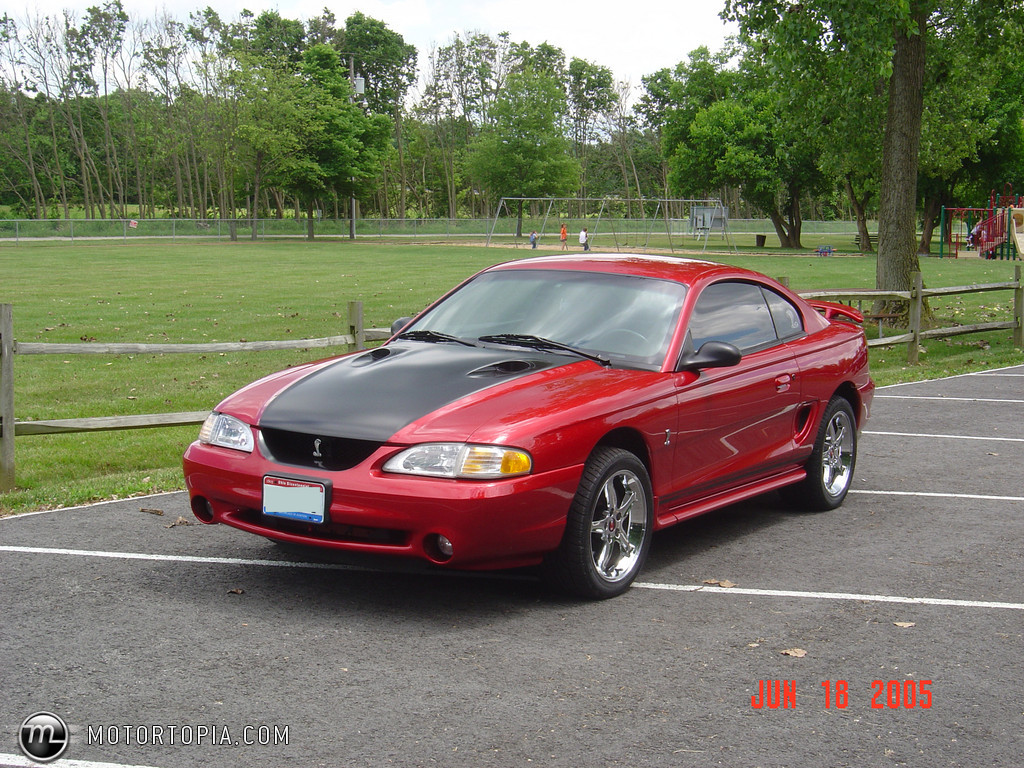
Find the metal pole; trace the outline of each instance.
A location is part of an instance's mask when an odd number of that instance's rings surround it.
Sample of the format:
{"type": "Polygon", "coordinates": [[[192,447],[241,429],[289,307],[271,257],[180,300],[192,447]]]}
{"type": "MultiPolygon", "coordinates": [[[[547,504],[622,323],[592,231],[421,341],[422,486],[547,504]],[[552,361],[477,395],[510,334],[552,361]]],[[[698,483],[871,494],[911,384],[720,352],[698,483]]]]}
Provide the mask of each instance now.
{"type": "Polygon", "coordinates": [[[939,258],[944,258],[944,247],[947,234],[946,229],[946,207],[942,205],[940,216],[940,249],[939,258]]]}

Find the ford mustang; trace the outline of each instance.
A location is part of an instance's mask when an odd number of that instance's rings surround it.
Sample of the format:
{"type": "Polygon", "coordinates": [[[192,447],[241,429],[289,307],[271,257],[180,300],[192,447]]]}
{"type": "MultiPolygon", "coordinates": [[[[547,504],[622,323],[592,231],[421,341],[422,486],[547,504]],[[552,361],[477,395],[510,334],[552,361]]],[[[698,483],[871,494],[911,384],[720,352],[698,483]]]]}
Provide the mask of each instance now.
{"type": "Polygon", "coordinates": [[[392,338],[381,346],[288,369],[250,384],[218,404],[183,457],[192,510],[203,523],[222,523],[281,542],[414,558],[452,569],[489,569],[539,565],[552,583],[581,597],[606,598],[625,592],[643,566],[654,532],[685,519],[771,491],[808,510],[829,510],[842,504],[853,479],[859,432],[868,416],[873,389],[860,315],[848,306],[804,300],[780,284],[755,272],[709,262],[666,257],[588,254],[522,260],[491,267],[470,278],[414,318],[396,321],[392,338]]]}

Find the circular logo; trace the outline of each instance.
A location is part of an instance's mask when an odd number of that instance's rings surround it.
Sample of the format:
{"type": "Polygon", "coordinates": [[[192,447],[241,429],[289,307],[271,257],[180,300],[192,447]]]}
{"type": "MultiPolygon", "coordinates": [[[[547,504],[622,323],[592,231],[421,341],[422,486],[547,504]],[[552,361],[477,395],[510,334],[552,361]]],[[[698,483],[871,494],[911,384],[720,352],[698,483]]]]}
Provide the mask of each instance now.
{"type": "Polygon", "coordinates": [[[70,742],[68,726],[58,715],[47,712],[37,712],[26,718],[21,725],[18,734],[18,744],[24,755],[35,762],[46,763],[58,759],[66,750],[70,742]]]}

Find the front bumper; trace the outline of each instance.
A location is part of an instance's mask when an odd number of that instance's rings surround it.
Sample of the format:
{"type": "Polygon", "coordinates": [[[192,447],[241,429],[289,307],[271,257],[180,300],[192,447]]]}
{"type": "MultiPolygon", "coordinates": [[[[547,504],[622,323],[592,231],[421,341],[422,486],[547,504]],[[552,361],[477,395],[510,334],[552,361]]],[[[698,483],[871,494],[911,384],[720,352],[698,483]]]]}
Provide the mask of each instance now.
{"type": "Polygon", "coordinates": [[[385,446],[354,468],[335,472],[283,465],[269,461],[257,451],[249,454],[194,442],[186,451],[182,464],[194,514],[204,523],[221,523],[279,541],[348,551],[418,558],[449,567],[479,569],[532,565],[559,545],[570,505],[582,474],[582,465],[495,481],[474,481],[405,476],[381,472],[381,465],[399,449],[385,446]],[[264,475],[286,476],[328,483],[327,518],[322,524],[285,520],[263,515],[262,487],[264,475]],[[452,555],[444,555],[436,544],[441,535],[452,543],[452,555]]]}

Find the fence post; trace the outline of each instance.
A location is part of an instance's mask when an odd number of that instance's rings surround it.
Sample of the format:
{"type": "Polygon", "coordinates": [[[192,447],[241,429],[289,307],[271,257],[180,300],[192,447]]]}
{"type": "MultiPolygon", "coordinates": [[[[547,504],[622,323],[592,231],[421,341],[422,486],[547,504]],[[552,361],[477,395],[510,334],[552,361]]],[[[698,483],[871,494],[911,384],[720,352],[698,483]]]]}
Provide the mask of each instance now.
{"type": "Polygon", "coordinates": [[[916,365],[919,359],[921,324],[923,296],[923,280],[921,272],[912,272],[912,279],[911,300],[910,307],[909,322],[912,338],[908,345],[907,364],[916,365]]]}
{"type": "Polygon", "coordinates": [[[13,363],[14,351],[13,328],[13,306],[9,304],[0,304],[0,492],[12,491],[15,486],[15,458],[14,451],[15,433],[13,363]]]}
{"type": "Polygon", "coordinates": [[[354,343],[349,344],[349,351],[365,350],[365,333],[363,315],[363,303],[360,301],[350,301],[348,303],[349,333],[354,337],[354,343]]]}
{"type": "Polygon", "coordinates": [[[1015,266],[1015,278],[1016,286],[1014,290],[1014,317],[1016,324],[1013,333],[1013,345],[1019,349],[1024,349],[1024,284],[1022,284],[1022,268],[1019,264],[1015,266]]]}

